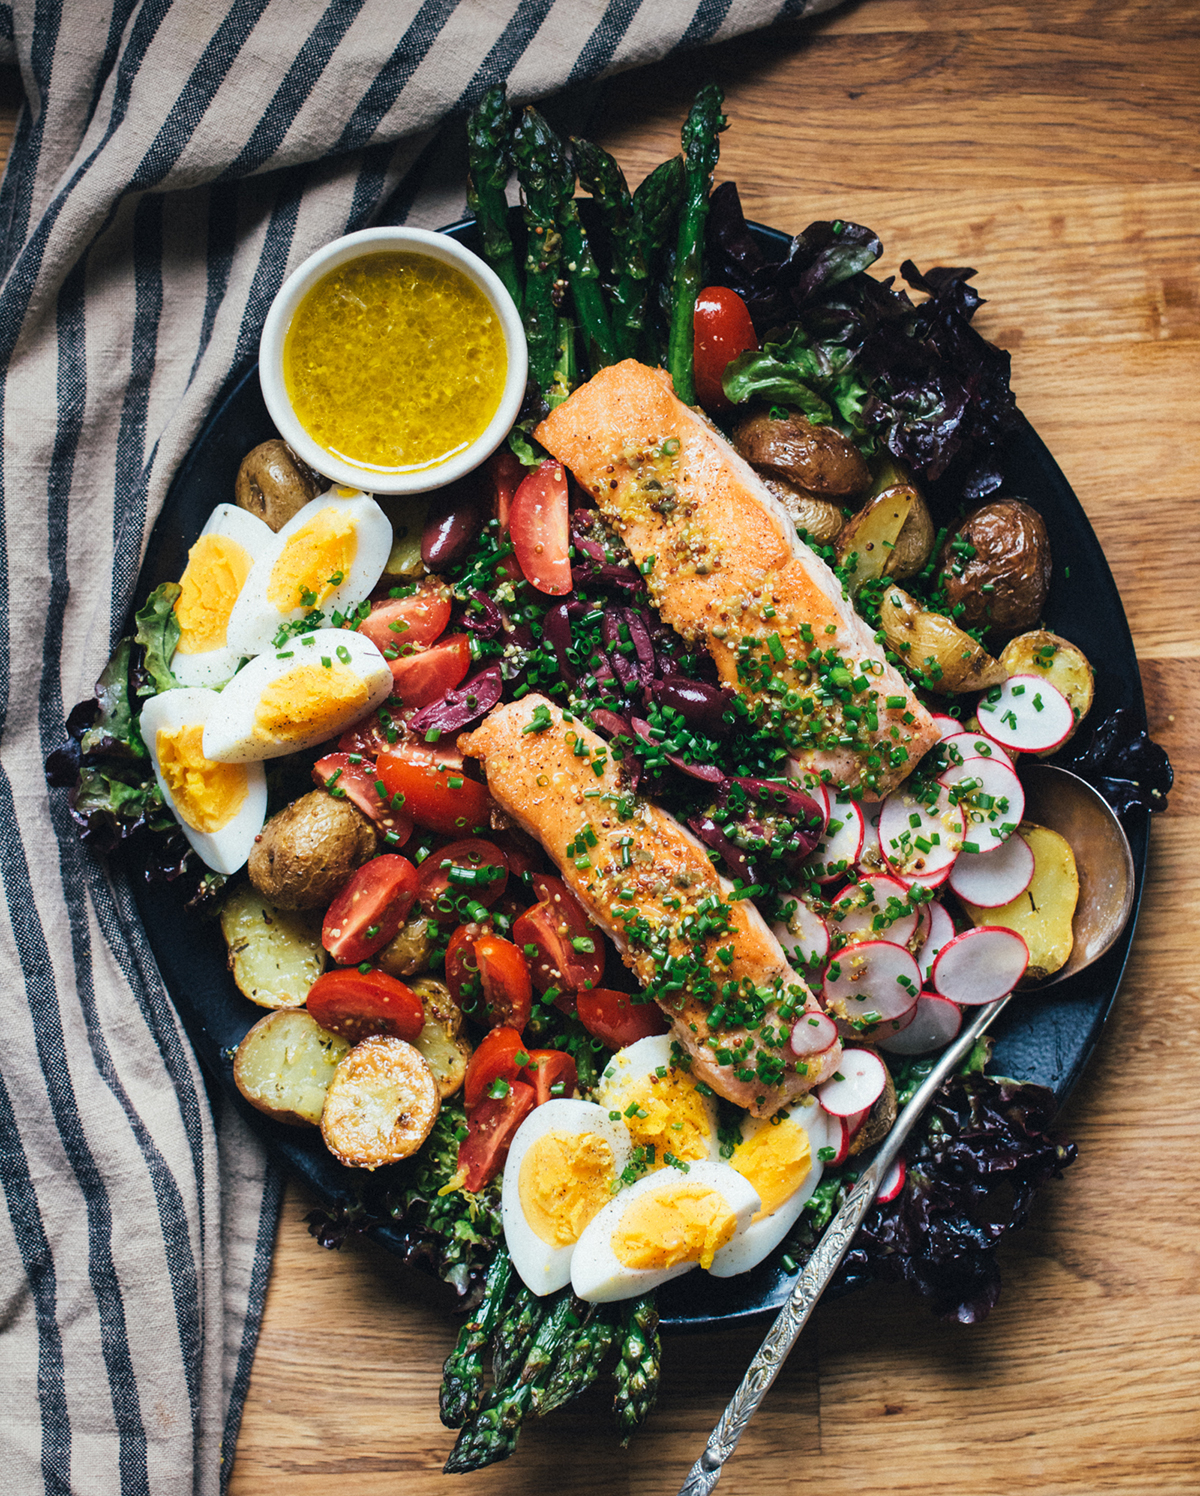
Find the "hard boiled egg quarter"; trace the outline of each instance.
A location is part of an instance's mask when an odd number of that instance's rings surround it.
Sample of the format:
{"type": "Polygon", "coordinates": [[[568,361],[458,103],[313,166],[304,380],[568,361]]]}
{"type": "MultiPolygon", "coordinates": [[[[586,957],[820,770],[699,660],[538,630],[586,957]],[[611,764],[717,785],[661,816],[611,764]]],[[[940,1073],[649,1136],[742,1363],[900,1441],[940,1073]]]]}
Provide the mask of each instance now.
{"type": "Polygon", "coordinates": [[[180,580],[181,592],[174,609],[181,633],[171,663],[172,672],[183,686],[212,686],[232,676],[244,652],[228,642],[229,619],[256,560],[275,543],[275,535],[261,519],[228,503],[215,508],[188,554],[188,562],[180,580]]]}
{"type": "Polygon", "coordinates": [[[377,503],[367,494],[353,490],[332,489],[301,508],[273,538],[273,542],[256,561],[229,618],[229,642],[251,656],[270,649],[280,628],[319,608],[329,621],[335,612],[346,616],[369,594],[385,568],[394,539],[391,524],[377,503]]]}
{"type": "Polygon", "coordinates": [[[268,794],[262,764],[235,764],[212,761],[203,751],[204,728],[211,712],[221,703],[223,697],[201,687],[166,691],[152,698],[143,709],[139,723],[159,788],[190,844],[209,868],[228,876],[245,864],[265,818],[268,794]]]}
{"type": "Polygon", "coordinates": [[[284,648],[259,655],[246,665],[216,698],[203,737],[205,756],[223,763],[239,763],[297,752],[333,737],[386,700],[392,689],[392,671],[376,646],[362,634],[340,629],[319,629],[289,640],[284,648]]]}
{"type": "Polygon", "coordinates": [[[832,1145],[832,1127],[838,1125],[811,1094],[771,1117],[744,1117],[740,1141],[729,1161],[732,1168],[746,1177],[763,1202],[747,1227],[732,1240],[710,1271],[716,1276],[730,1276],[750,1270],[765,1258],[782,1240],[819,1183],[823,1171],[820,1150],[832,1145]]]}
{"type": "Polygon", "coordinates": [[[619,1113],[636,1149],[654,1148],[653,1169],[669,1166],[668,1156],[686,1162],[717,1158],[719,1149],[716,1099],[701,1093],[688,1073],[672,1064],[672,1042],[669,1035],[654,1035],[638,1041],[615,1054],[604,1071],[595,1093],[597,1101],[608,1113],[619,1113]]]}
{"type": "Polygon", "coordinates": [[[680,1167],[670,1167],[647,1174],[625,1189],[597,1214],[580,1236],[571,1261],[571,1281],[575,1294],[589,1302],[609,1302],[643,1294],[699,1265],[719,1272],[728,1253],[761,1205],[759,1197],[749,1181],[726,1164],[704,1160],[680,1167]]]}
{"type": "Polygon", "coordinates": [[[631,1155],[630,1137],[621,1123],[611,1121],[605,1108],[588,1101],[564,1098],[548,1100],[529,1114],[513,1138],[503,1175],[502,1218],[508,1252],[519,1275],[532,1292],[541,1296],[563,1287],[571,1279],[571,1259],[583,1228],[613,1199],[613,1190],[631,1155]]]}

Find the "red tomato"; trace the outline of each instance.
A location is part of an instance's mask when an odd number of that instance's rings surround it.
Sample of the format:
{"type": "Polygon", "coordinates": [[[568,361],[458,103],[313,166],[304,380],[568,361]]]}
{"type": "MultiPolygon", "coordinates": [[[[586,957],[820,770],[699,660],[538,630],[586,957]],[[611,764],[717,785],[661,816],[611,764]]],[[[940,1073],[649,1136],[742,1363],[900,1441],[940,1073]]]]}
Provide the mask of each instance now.
{"type": "Polygon", "coordinates": [[[415,901],[418,888],[417,870],[408,859],[399,855],[388,854],[374,858],[354,873],[330,906],[325,916],[322,935],[322,943],[338,963],[352,965],[368,960],[394,937],[415,901]]]}
{"type": "Polygon", "coordinates": [[[449,836],[457,836],[485,827],[491,802],[484,784],[466,777],[460,763],[439,764],[431,755],[419,749],[398,745],[395,749],[381,753],[377,759],[377,770],[389,796],[404,795],[403,806],[421,828],[449,836]]]}
{"type": "Polygon", "coordinates": [[[345,730],[338,739],[337,750],[344,753],[360,755],[373,760],[377,755],[399,740],[402,734],[400,721],[393,723],[391,714],[386,705],[345,730]]]}
{"type": "Polygon", "coordinates": [[[474,950],[486,1013],[486,1021],[493,1025],[503,1025],[522,1030],[530,1018],[532,987],[528,963],[518,948],[508,940],[491,933],[485,933],[474,941],[474,950]]]}
{"type": "Polygon", "coordinates": [[[743,352],[758,349],[759,343],[746,305],[737,293],[725,287],[711,287],[699,292],[693,317],[695,384],[699,403],[711,414],[719,414],[733,409],[723,390],[722,377],[729,362],[743,352]]]}
{"type": "Polygon", "coordinates": [[[575,1061],[569,1054],[553,1049],[527,1050],[531,1061],[521,1072],[523,1077],[535,1086],[537,1106],[555,1097],[571,1097],[577,1089],[577,1070],[575,1061]]]}
{"type": "Polygon", "coordinates": [[[501,535],[508,533],[512,500],[525,475],[525,467],[507,447],[502,447],[493,454],[488,463],[489,475],[491,480],[493,513],[501,535]]]}
{"type": "Polygon", "coordinates": [[[346,798],[374,822],[379,833],[393,847],[403,846],[412,834],[413,818],[401,807],[393,807],[383,799],[374,759],[358,753],[337,752],[320,759],[313,767],[313,779],[337,798],[346,798]]]}
{"type": "Polygon", "coordinates": [[[399,696],[406,707],[421,708],[439,701],[465,678],[471,666],[470,636],[462,633],[449,636],[431,647],[390,662],[395,694],[399,696]]]}
{"type": "Polygon", "coordinates": [[[374,604],[368,617],[358,625],[358,631],[369,639],[390,659],[411,652],[413,647],[422,648],[433,644],[445,630],[451,616],[451,601],[445,585],[438,579],[427,579],[418,584],[419,590],[410,596],[402,598],[389,598],[374,604]]]}
{"type": "Polygon", "coordinates": [[[511,1027],[501,1026],[491,1029],[474,1051],[468,1064],[464,1082],[464,1103],[468,1111],[486,1098],[488,1092],[499,1079],[511,1085],[516,1080],[527,1058],[520,1032],[511,1027]],[[517,1055],[523,1056],[518,1063],[517,1055]]]}
{"type": "Polygon", "coordinates": [[[473,901],[489,907],[503,895],[508,876],[508,864],[504,852],[491,841],[472,838],[456,841],[430,854],[421,865],[419,898],[424,912],[442,921],[461,918],[460,905],[473,901]]]}
{"type": "Polygon", "coordinates": [[[395,1036],[412,1044],[420,1033],[426,1019],[421,999],[406,985],[382,971],[345,969],[325,973],[318,977],[308,994],[307,1009],[318,1024],[355,1044],[372,1035],[395,1036]]]}
{"type": "Polygon", "coordinates": [[[535,589],[547,594],[562,595],[570,592],[572,586],[569,550],[568,488],[564,467],[557,462],[547,459],[520,484],[513,498],[509,518],[509,526],[516,556],[525,577],[535,589]]]}
{"type": "Polygon", "coordinates": [[[513,1136],[536,1103],[535,1088],[517,1080],[504,1097],[486,1099],[467,1113],[468,1134],[459,1145],[458,1162],[460,1170],[465,1170],[464,1188],[473,1193],[482,1190],[503,1168],[513,1136]]]}
{"type": "Polygon", "coordinates": [[[456,1005],[466,1013],[474,1013],[483,990],[479,982],[479,970],[474,948],[475,940],[488,929],[485,925],[472,921],[459,926],[450,937],[444,960],[446,984],[456,1005]]]}
{"type": "Polygon", "coordinates": [[[598,988],[576,994],[576,1010],[579,1018],[590,1033],[616,1051],[643,1038],[668,1033],[671,1025],[654,1002],[637,1002],[627,993],[598,988]]]}
{"type": "Polygon", "coordinates": [[[571,992],[596,985],[603,977],[605,958],[601,935],[585,914],[575,897],[560,879],[535,873],[532,880],[540,902],[520,916],[513,924],[512,939],[529,961],[534,985],[542,993],[553,986],[571,992]]]}

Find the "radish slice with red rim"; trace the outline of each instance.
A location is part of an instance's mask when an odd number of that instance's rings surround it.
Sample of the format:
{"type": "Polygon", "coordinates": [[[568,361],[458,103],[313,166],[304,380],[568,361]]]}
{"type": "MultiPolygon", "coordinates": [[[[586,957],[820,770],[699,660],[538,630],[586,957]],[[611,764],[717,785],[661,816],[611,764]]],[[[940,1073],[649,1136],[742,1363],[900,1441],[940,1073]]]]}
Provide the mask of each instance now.
{"type": "Polygon", "coordinates": [[[941,951],[934,962],[931,975],[934,987],[939,994],[963,1005],[981,1005],[994,1001],[1012,991],[1023,976],[1029,962],[1029,953],[1024,939],[1014,931],[1000,926],[979,926],[955,936],[941,951]]]}
{"type": "Polygon", "coordinates": [[[929,981],[933,962],[939,951],[954,938],[956,931],[953,921],[942,904],[934,902],[927,906],[930,916],[930,927],[924,943],[916,953],[923,980],[929,981]]]}
{"type": "Polygon", "coordinates": [[[861,1131],[871,1111],[869,1106],[842,1119],[847,1129],[849,1142],[852,1143],[861,1131]]]}
{"type": "Polygon", "coordinates": [[[792,895],[792,905],[786,910],[787,918],[774,924],[773,931],[789,961],[805,971],[822,966],[829,954],[831,942],[828,924],[822,915],[812,908],[801,890],[792,895]]]}
{"type": "Polygon", "coordinates": [[[1065,696],[1042,676],[1031,674],[1018,674],[985,692],[978,705],[979,720],[985,731],[1007,749],[1030,753],[1047,752],[1062,743],[1074,728],[1074,713],[1065,696]]]}
{"type": "Polygon", "coordinates": [[[829,883],[842,876],[858,861],[863,845],[865,826],[862,812],[858,805],[847,797],[837,795],[833,800],[826,830],[821,841],[804,864],[819,884],[829,883]]]}
{"type": "Polygon", "coordinates": [[[943,741],[962,732],[962,723],[954,718],[942,713],[932,713],[931,720],[943,741]]]}
{"type": "Polygon", "coordinates": [[[839,1036],[837,1025],[827,1014],[810,1010],[802,1014],[794,1023],[791,1036],[791,1049],[797,1057],[808,1058],[827,1052],[837,1041],[839,1036]]]}
{"type": "Polygon", "coordinates": [[[951,802],[950,790],[939,784],[935,792],[919,800],[906,789],[899,790],[886,798],[882,806],[879,828],[882,853],[891,871],[908,881],[920,881],[947,873],[962,843],[964,826],[963,811],[951,802]]]}
{"type": "Polygon", "coordinates": [[[882,1095],[886,1086],[887,1072],[882,1060],[873,1052],[862,1049],[846,1049],[843,1053],[834,1076],[818,1087],[815,1094],[827,1112],[847,1119],[855,1113],[867,1111],[882,1095]]]}
{"type": "Polygon", "coordinates": [[[949,875],[949,886],[963,900],[980,908],[1000,908],[1010,903],[1028,888],[1033,878],[1035,861],[1032,849],[1020,835],[1014,835],[999,848],[986,854],[960,853],[949,875]]]}
{"type": "Polygon", "coordinates": [[[915,1022],[919,997],[913,1002],[907,1011],[895,1018],[889,1019],[864,1030],[858,1030],[850,1025],[839,1025],[839,1031],[844,1039],[863,1041],[879,1046],[883,1039],[894,1037],[915,1022]]]}
{"type": "Polygon", "coordinates": [[[974,732],[964,731],[960,730],[952,737],[943,739],[938,750],[944,762],[952,764],[980,757],[1011,764],[1012,760],[1008,750],[982,731],[974,732]]]}
{"type": "Polygon", "coordinates": [[[859,856],[860,871],[868,872],[882,865],[883,857],[879,836],[879,822],[883,801],[864,801],[858,802],[864,821],[864,840],[859,856]]]}
{"type": "Polygon", "coordinates": [[[831,1167],[837,1167],[848,1158],[852,1134],[845,1118],[826,1112],[828,1145],[828,1157],[822,1158],[820,1162],[831,1167]]]}
{"type": "Polygon", "coordinates": [[[922,993],[915,1005],[912,1021],[891,1037],[881,1037],[875,1041],[880,1049],[900,1055],[920,1055],[940,1050],[956,1037],[961,1027],[961,1010],[957,1004],[936,994],[922,993]]]}
{"type": "Polygon", "coordinates": [[[1024,815],[1025,799],[1023,787],[1014,769],[1006,760],[973,758],[951,766],[939,778],[939,783],[949,790],[951,799],[964,814],[965,827],[962,851],[980,854],[990,853],[1009,840],[1024,815]]]}
{"type": "Polygon", "coordinates": [[[849,946],[835,956],[826,971],[824,987],[825,1005],[832,1015],[850,1022],[859,1029],[904,1014],[921,991],[921,975],[916,961],[906,949],[886,941],[868,941],[849,946]]]}
{"type": "Polygon", "coordinates": [[[829,919],[833,932],[842,936],[847,942],[860,939],[881,940],[906,946],[916,931],[920,916],[911,903],[908,885],[886,874],[874,873],[864,875],[838,892],[831,902],[829,919]]]}
{"type": "Polygon", "coordinates": [[[823,807],[826,819],[828,822],[832,801],[831,792],[815,773],[805,768],[796,759],[788,759],[785,766],[787,777],[797,782],[802,790],[810,796],[819,807],[823,807]]]}
{"type": "Polygon", "coordinates": [[[903,1156],[896,1159],[881,1185],[875,1202],[879,1204],[888,1204],[898,1197],[904,1187],[906,1176],[906,1166],[903,1156]]]}

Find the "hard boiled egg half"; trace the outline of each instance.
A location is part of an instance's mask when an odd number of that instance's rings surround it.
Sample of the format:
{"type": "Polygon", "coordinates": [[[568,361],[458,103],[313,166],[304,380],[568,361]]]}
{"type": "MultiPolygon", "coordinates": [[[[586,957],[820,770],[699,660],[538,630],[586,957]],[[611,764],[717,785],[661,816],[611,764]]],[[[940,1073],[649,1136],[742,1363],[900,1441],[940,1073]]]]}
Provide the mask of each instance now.
{"type": "Polygon", "coordinates": [[[606,1111],[617,1115],[628,1129],[634,1148],[642,1150],[641,1163],[658,1170],[669,1165],[672,1158],[685,1162],[717,1158],[719,1148],[716,1099],[700,1092],[691,1076],[672,1062],[672,1042],[669,1035],[654,1035],[638,1041],[617,1052],[607,1066],[596,1089],[596,1099],[606,1111]],[[654,1149],[652,1162],[645,1152],[654,1149]]]}
{"type": "Polygon", "coordinates": [[[224,763],[239,763],[297,752],[333,737],[385,701],[392,689],[392,672],[378,648],[362,634],[340,629],[319,629],[289,640],[285,647],[252,658],[216,698],[204,731],[203,750],[206,757],[224,763]]]}
{"type": "Polygon", "coordinates": [[[541,1296],[559,1289],[571,1280],[571,1260],[578,1240],[585,1227],[609,1202],[632,1152],[630,1138],[622,1123],[612,1121],[604,1108],[590,1101],[564,1098],[546,1101],[527,1116],[513,1139],[503,1173],[502,1218],[508,1252],[519,1275],[532,1292],[541,1296]]]}
{"type": "Polygon", "coordinates": [[[220,504],[213,511],[188,555],[188,562],[180,580],[181,592],[173,610],[181,632],[171,663],[172,672],[184,687],[214,685],[232,676],[245,651],[229,644],[228,633],[231,614],[256,560],[274,545],[275,535],[261,519],[233,505],[220,504]]]}
{"type": "Polygon", "coordinates": [[[228,641],[248,656],[269,650],[280,628],[320,608],[328,621],[336,612],[346,616],[369,594],[385,568],[393,541],[392,525],[377,503],[368,494],[348,489],[333,489],[301,508],[278,533],[254,564],[229,618],[228,641]]]}
{"type": "Polygon", "coordinates": [[[208,867],[227,876],[245,864],[266,816],[267,794],[264,770],[260,763],[238,764],[213,761],[202,749],[206,722],[224,698],[202,687],[166,691],[152,698],[141,712],[139,724],[162,796],[176,818],[186,838],[208,867]]]}

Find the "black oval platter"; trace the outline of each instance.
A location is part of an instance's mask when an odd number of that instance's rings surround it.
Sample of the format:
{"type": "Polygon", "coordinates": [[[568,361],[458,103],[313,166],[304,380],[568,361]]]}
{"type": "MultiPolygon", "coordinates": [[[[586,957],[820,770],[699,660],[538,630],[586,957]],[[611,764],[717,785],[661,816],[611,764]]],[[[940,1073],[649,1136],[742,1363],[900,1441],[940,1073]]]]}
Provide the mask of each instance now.
{"type": "MultiPolygon", "coordinates": [[[[134,880],[136,901],[163,978],[201,1060],[279,1159],[330,1207],[354,1202],[360,1175],[333,1160],[317,1132],[283,1127],[244,1104],[232,1081],[232,1052],[261,1012],[238,992],[227,969],[224,945],[215,923],[200,924],[182,911],[171,885],[134,880]]],[[[1078,643],[1096,668],[1096,698],[1091,719],[1098,722],[1118,707],[1129,708],[1139,727],[1145,727],[1145,710],[1135,652],[1117,589],[1097,538],[1066,479],[1031,426],[1024,419],[1004,455],[1003,494],[1022,495],[1044,514],[1053,542],[1054,571],[1045,625],[1078,643]]],[[[1148,856],[1148,815],[1135,815],[1127,825],[1137,877],[1134,912],[1121,938],[1099,963],[1009,1010],[997,1025],[992,1072],[1049,1086],[1062,1103],[1082,1073],[1117,993],[1133,936],[1148,856]]],[[[138,584],[137,606],[156,585],[181,576],[188,550],[215,504],[232,501],[235,476],[242,457],[256,444],[276,434],[264,407],[255,366],[232,387],[200,432],[176,476],[151,536],[138,584]]],[[[667,1285],[658,1295],[665,1329],[705,1330],[779,1309],[794,1279],[781,1268],[779,1251],[749,1274],[724,1280],[694,1273],[667,1285]]],[[[478,250],[473,222],[456,224],[446,232],[478,250]]],[[[383,1225],[371,1232],[384,1245],[399,1249],[400,1231],[383,1225]]],[[[755,225],[754,231],[766,245],[787,247],[787,236],[755,225]]]]}

